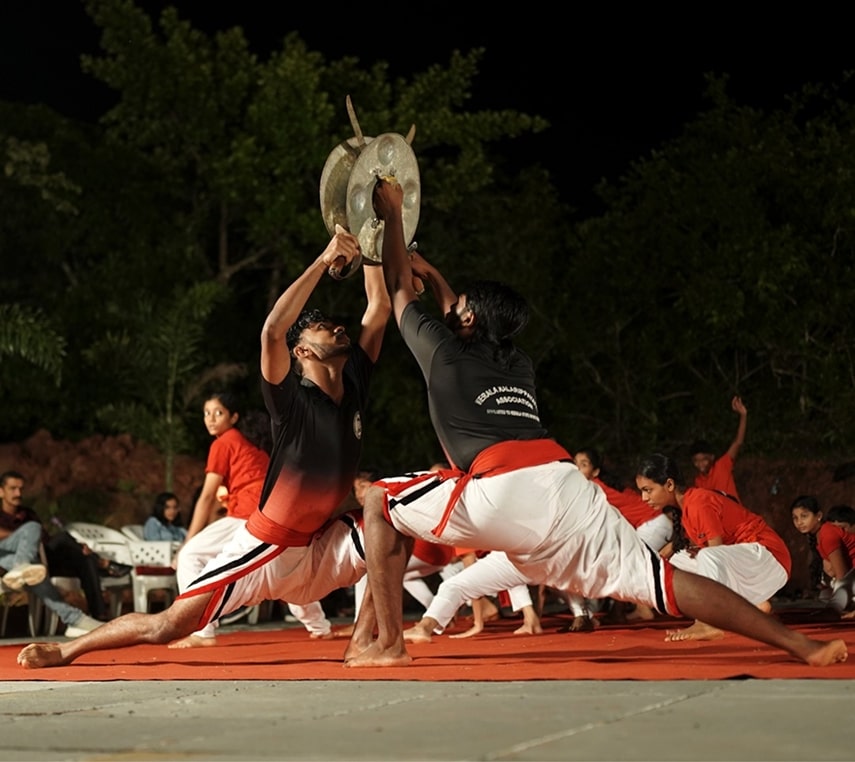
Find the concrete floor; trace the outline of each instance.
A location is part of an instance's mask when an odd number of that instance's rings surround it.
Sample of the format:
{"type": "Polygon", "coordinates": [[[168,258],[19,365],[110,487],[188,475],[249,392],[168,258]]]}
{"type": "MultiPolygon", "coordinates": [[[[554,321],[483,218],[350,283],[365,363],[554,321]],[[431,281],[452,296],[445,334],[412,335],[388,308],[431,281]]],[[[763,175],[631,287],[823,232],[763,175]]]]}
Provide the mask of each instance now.
{"type": "MultiPolygon", "coordinates": [[[[379,681],[232,681],[0,682],[0,762],[219,760],[345,761],[576,760],[673,760],[726,761],[855,760],[853,717],[855,681],[814,679],[810,680],[653,681],[429,682],[379,681]]],[[[268,630],[295,626],[280,620],[254,625],[268,630]]],[[[4,644],[31,642],[25,638],[4,639],[4,644]]],[[[250,626],[239,622],[228,629],[243,629],[250,626]]]]}
{"type": "Polygon", "coordinates": [[[421,682],[121,682],[108,683],[0,682],[3,722],[0,737],[0,760],[88,760],[711,760],[854,760],[855,752],[852,711],[855,686],[846,680],[750,681],[429,683],[421,682]]]}

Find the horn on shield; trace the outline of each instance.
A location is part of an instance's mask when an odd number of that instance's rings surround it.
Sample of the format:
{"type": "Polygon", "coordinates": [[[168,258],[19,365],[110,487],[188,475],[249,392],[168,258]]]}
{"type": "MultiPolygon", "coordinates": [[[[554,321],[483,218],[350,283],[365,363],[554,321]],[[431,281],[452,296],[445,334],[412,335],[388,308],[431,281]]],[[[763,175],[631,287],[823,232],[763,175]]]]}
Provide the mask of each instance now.
{"type": "Polygon", "coordinates": [[[415,124],[411,127],[406,137],[396,133],[383,133],[374,138],[363,135],[349,95],[346,104],[354,136],[334,148],[327,158],[320,180],[320,206],[325,225],[331,236],[339,224],[358,238],[362,255],[339,269],[330,267],[330,274],[333,278],[341,280],[355,273],[363,259],[374,264],[381,263],[382,257],[383,223],[375,214],[372,196],[377,179],[394,177],[402,186],[404,195],[402,212],[405,241],[409,246],[415,236],[420,212],[420,178],[417,160],[411,146],[415,133],[415,124]]]}

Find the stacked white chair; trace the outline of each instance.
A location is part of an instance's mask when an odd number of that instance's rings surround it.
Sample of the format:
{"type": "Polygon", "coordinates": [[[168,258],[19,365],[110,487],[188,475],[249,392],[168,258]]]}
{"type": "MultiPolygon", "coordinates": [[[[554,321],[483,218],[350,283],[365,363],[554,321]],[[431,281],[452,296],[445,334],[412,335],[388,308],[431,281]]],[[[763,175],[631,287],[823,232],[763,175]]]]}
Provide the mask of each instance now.
{"type": "Polygon", "coordinates": [[[143,524],[130,524],[122,527],[121,531],[128,539],[135,540],[145,540],[143,524]]]}
{"type": "MultiPolygon", "coordinates": [[[[68,531],[80,541],[89,545],[98,553],[111,558],[117,562],[132,566],[129,582],[133,589],[134,611],[144,613],[149,611],[149,593],[154,590],[165,590],[167,597],[167,604],[171,603],[178,591],[175,570],[171,567],[173,544],[169,542],[150,542],[142,540],[133,540],[121,531],[101,525],[82,522],[72,522],[67,527],[68,531]]],[[[103,578],[102,584],[109,584],[113,578],[103,578]]]]}
{"type": "Polygon", "coordinates": [[[163,590],[167,596],[166,604],[170,605],[178,594],[178,587],[176,573],[172,566],[172,560],[174,544],[168,541],[127,540],[134,569],[132,575],[134,594],[134,611],[146,613],[149,609],[149,593],[154,590],[163,590]]]}

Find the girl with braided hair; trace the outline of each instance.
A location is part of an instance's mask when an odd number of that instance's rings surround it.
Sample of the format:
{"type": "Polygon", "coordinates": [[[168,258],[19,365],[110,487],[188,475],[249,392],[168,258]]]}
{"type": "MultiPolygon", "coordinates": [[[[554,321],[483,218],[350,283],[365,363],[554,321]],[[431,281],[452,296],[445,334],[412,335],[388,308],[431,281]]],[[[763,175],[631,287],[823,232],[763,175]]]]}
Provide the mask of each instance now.
{"type": "Polygon", "coordinates": [[[814,496],[803,495],[796,498],[791,505],[792,518],[796,529],[807,537],[812,553],[812,557],[821,559],[823,571],[832,579],[829,606],[843,617],[850,618],[846,613],[855,603],[855,543],[855,536],[829,521],[825,520],[818,501],[814,496]]]}
{"type": "MultiPolygon", "coordinates": [[[[642,459],[637,470],[636,482],[646,502],[653,507],[661,509],[673,522],[673,554],[669,560],[674,566],[715,580],[735,591],[766,613],[771,612],[770,598],[788,581],[791,569],[790,553],[782,538],[761,517],[724,493],[715,490],[686,486],[677,464],[673,459],[661,454],[653,454],[642,459]]],[[[696,619],[690,627],[668,632],[666,640],[709,640],[723,637],[724,631],[696,619]]]]}

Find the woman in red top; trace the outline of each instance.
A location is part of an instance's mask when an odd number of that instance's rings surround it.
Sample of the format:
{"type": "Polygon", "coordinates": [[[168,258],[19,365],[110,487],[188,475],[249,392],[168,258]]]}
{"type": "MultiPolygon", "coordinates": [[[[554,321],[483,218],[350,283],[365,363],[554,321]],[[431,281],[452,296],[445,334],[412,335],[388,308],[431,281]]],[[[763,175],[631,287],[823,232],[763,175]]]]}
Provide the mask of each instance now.
{"type": "Polygon", "coordinates": [[[192,538],[218,518],[222,499],[229,517],[246,520],[258,508],[262,489],[269,462],[269,448],[260,447],[248,439],[238,427],[240,415],[238,402],[232,393],[216,393],[209,396],[202,407],[205,427],[214,439],[210,446],[205,469],[205,480],[195,506],[185,542],[192,538]],[[218,490],[223,487],[222,497],[218,499],[218,490]]]}
{"type": "Polygon", "coordinates": [[[822,562],[825,573],[832,579],[832,594],[828,603],[837,613],[850,618],[855,615],[855,610],[848,617],[844,612],[853,608],[853,595],[855,591],[855,535],[830,522],[823,520],[823,515],[816,497],[804,495],[798,497],[791,505],[792,518],[796,529],[807,537],[813,553],[818,555],[822,562]]]}
{"type": "MultiPolygon", "coordinates": [[[[788,581],[791,569],[791,557],[785,542],[761,517],[723,493],[703,488],[686,487],[676,462],[664,455],[654,454],[643,459],[638,467],[636,481],[644,499],[650,505],[671,516],[674,527],[671,562],[675,566],[715,580],[735,591],[767,613],[771,611],[770,598],[788,581]]],[[[723,631],[697,620],[689,628],[669,632],[665,640],[706,640],[723,637],[723,631]]]]}

